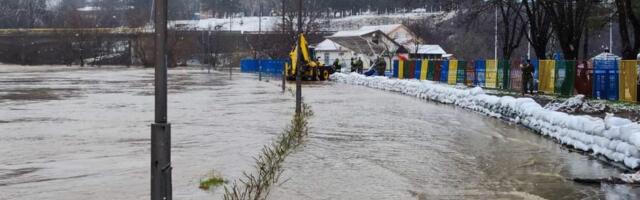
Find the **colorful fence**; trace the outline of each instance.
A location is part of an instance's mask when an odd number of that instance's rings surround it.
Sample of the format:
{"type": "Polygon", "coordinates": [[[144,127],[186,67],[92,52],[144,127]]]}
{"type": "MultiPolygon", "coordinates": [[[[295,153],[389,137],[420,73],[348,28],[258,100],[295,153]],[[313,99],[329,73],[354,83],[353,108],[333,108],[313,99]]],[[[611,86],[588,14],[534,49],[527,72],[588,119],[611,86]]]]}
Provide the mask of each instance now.
{"type": "Polygon", "coordinates": [[[240,63],[241,72],[254,73],[261,71],[261,72],[269,74],[280,75],[282,74],[284,66],[287,61],[283,60],[279,60],[257,59],[243,59],[240,63]]]}
{"type": "Polygon", "coordinates": [[[618,100],[618,84],[619,86],[618,77],[618,64],[619,64],[618,60],[595,60],[594,63],[593,93],[593,97],[599,99],[618,100]]]}
{"type": "Polygon", "coordinates": [[[593,91],[593,71],[594,71],[593,67],[592,62],[591,62],[581,61],[583,62],[578,62],[576,69],[576,74],[574,84],[575,89],[577,94],[583,94],[588,97],[592,97],[593,91]]]}
{"type": "Polygon", "coordinates": [[[623,60],[620,65],[619,84],[619,100],[627,102],[636,102],[638,99],[637,92],[638,92],[637,88],[638,82],[638,61],[634,60],[623,60]]]}
{"type": "Polygon", "coordinates": [[[538,91],[542,92],[546,94],[554,94],[555,90],[554,88],[555,86],[555,60],[540,60],[539,63],[538,91]]]}
{"type": "MultiPolygon", "coordinates": [[[[599,99],[618,100],[628,102],[638,102],[638,84],[640,84],[638,74],[639,62],[634,60],[623,61],[613,60],[596,60],[589,62],[579,62],[568,60],[531,60],[534,70],[534,89],[540,93],[567,96],[571,96],[575,94],[580,94],[599,99]]],[[[394,60],[392,76],[402,79],[414,79],[435,81],[454,85],[458,84],[470,86],[478,86],[487,88],[517,91],[522,91],[523,85],[521,65],[521,61],[497,60],[479,60],[471,62],[456,60],[412,60],[402,61],[394,60]]]]}

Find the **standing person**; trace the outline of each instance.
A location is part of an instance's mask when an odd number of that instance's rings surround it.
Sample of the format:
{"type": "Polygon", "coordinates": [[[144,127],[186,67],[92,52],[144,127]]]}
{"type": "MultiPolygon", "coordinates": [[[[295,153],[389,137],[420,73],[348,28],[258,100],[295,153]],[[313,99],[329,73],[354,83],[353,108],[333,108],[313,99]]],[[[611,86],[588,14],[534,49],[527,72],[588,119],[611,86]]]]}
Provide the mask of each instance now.
{"type": "Polygon", "coordinates": [[[362,74],[363,72],[363,62],[361,58],[359,56],[357,62],[356,60],[357,69],[357,73],[362,74]]]}
{"type": "Polygon", "coordinates": [[[376,61],[375,69],[378,75],[379,76],[383,76],[385,75],[386,67],[387,64],[384,58],[379,57],[376,61]]]}
{"type": "Polygon", "coordinates": [[[533,95],[533,77],[534,69],[532,65],[531,66],[530,61],[528,58],[524,63],[520,65],[522,73],[522,96],[523,94],[523,97],[528,90],[531,95],[533,95]]]}
{"type": "Polygon", "coordinates": [[[351,74],[352,73],[357,71],[357,65],[354,58],[352,56],[350,64],[351,66],[350,65],[351,69],[350,67],[351,74]]]}
{"type": "Polygon", "coordinates": [[[337,57],[333,63],[333,68],[335,72],[341,72],[341,67],[340,62],[338,58],[337,57]]]}

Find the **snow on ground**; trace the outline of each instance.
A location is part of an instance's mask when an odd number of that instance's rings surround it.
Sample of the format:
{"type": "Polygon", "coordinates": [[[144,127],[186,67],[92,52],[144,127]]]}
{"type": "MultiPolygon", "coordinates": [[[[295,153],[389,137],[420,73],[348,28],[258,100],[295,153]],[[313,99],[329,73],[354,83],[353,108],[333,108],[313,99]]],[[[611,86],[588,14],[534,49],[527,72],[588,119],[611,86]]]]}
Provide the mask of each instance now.
{"type": "Polygon", "coordinates": [[[538,133],[555,139],[561,143],[580,150],[593,152],[593,155],[601,155],[613,161],[622,163],[627,167],[635,169],[640,166],[640,125],[629,120],[609,115],[603,119],[594,117],[573,115],[544,108],[530,98],[516,98],[509,96],[498,97],[486,94],[481,87],[471,88],[460,88],[429,81],[390,79],[386,77],[368,77],[354,73],[350,74],[337,73],[331,76],[332,80],[342,83],[365,86],[372,88],[401,93],[419,98],[447,104],[451,104],[502,119],[518,123],[533,130],[538,133]]]}
{"type": "Polygon", "coordinates": [[[183,20],[173,21],[169,24],[174,27],[183,28],[202,30],[219,30],[226,31],[233,30],[231,31],[252,32],[256,32],[260,30],[265,31],[272,31],[277,29],[277,24],[281,22],[281,17],[271,16],[264,16],[260,22],[260,17],[251,17],[229,18],[214,18],[198,20],[183,20]]]}
{"type": "Polygon", "coordinates": [[[584,95],[577,95],[562,101],[556,102],[551,102],[544,106],[544,108],[555,111],[558,111],[568,113],[574,113],[578,112],[589,113],[596,113],[603,112],[607,110],[607,106],[603,103],[599,102],[590,102],[586,101],[584,95]]]}
{"type": "MultiPolygon", "coordinates": [[[[438,20],[444,20],[452,18],[455,13],[433,12],[413,12],[409,13],[399,13],[378,15],[373,13],[332,19],[319,19],[318,21],[323,31],[354,30],[369,25],[397,24],[407,20],[413,20],[430,17],[438,18],[438,20]]],[[[201,30],[215,30],[216,26],[220,30],[227,31],[256,32],[261,29],[263,31],[270,31],[279,30],[278,25],[282,20],[281,16],[263,16],[261,22],[259,17],[253,16],[251,17],[219,18],[213,18],[197,20],[178,20],[170,22],[171,27],[201,30]]]]}

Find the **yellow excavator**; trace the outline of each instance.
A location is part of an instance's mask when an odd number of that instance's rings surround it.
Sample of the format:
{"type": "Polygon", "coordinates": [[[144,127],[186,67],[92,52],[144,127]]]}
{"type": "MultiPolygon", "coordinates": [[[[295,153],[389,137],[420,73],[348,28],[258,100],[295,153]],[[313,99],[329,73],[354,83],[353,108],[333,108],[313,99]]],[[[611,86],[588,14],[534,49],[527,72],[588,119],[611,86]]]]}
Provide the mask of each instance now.
{"type": "Polygon", "coordinates": [[[295,72],[298,66],[301,66],[301,79],[308,81],[321,81],[329,79],[329,75],[335,72],[335,68],[334,70],[333,67],[323,65],[318,61],[315,58],[313,49],[310,49],[306,40],[303,34],[300,34],[300,40],[299,44],[301,45],[302,57],[300,65],[297,64],[298,48],[297,44],[290,53],[291,64],[286,64],[286,76],[288,80],[295,80],[296,76],[295,72]]]}

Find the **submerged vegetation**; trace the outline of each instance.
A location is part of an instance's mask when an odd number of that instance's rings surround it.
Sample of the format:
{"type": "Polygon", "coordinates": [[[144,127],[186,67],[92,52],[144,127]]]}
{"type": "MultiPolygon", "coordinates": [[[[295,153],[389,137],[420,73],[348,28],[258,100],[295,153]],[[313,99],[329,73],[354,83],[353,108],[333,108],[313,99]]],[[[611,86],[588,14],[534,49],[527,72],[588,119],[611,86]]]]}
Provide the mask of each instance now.
{"type": "Polygon", "coordinates": [[[216,187],[223,184],[224,183],[228,182],[225,180],[220,176],[213,172],[209,174],[209,175],[206,179],[202,180],[200,180],[199,188],[203,190],[208,190],[212,187],[216,187]]]}
{"type": "Polygon", "coordinates": [[[256,159],[255,172],[251,173],[243,172],[243,177],[236,181],[229,187],[225,187],[224,200],[250,200],[266,199],[269,193],[269,190],[272,185],[277,183],[282,171],[282,164],[287,155],[302,144],[304,137],[308,135],[308,118],[314,114],[308,105],[303,104],[302,114],[295,114],[289,126],[285,129],[283,134],[278,137],[272,144],[264,146],[260,155],[256,159]]]}

